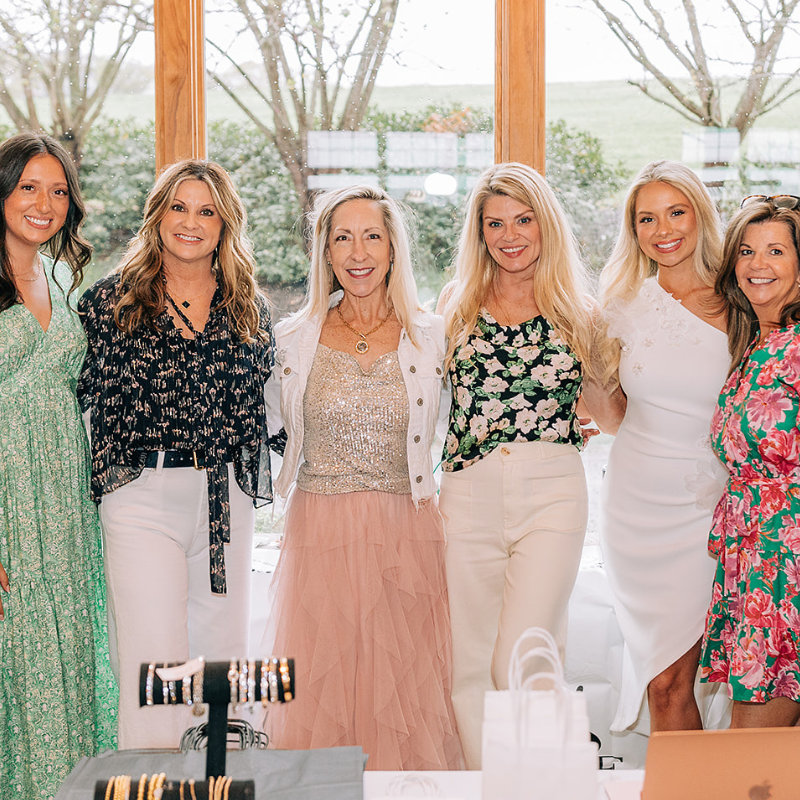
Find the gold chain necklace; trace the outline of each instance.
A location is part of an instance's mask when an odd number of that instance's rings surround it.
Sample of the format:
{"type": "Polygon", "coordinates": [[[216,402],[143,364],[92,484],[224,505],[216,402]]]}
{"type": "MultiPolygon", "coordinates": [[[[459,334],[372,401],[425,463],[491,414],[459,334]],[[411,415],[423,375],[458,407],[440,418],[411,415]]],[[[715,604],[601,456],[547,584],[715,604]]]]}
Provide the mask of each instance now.
{"type": "Polygon", "coordinates": [[[34,277],[30,278],[23,277],[14,273],[14,280],[20,280],[24,282],[34,283],[40,276],[43,270],[43,266],[41,258],[37,252],[37,258],[36,262],[33,266],[31,271],[36,270],[34,277]]]}
{"type": "Polygon", "coordinates": [[[344,325],[351,331],[356,334],[359,338],[355,345],[355,351],[362,355],[368,352],[369,348],[369,344],[367,340],[368,336],[374,333],[384,325],[392,314],[393,307],[390,303],[389,309],[386,316],[381,320],[379,324],[370,330],[364,333],[360,332],[344,319],[341,310],[341,300],[335,307],[338,315],[344,325]]]}
{"type": "Polygon", "coordinates": [[[494,286],[492,288],[492,293],[495,301],[502,314],[506,317],[506,327],[512,326],[511,321],[511,317],[508,312],[504,305],[500,299],[499,294],[494,286]]]}

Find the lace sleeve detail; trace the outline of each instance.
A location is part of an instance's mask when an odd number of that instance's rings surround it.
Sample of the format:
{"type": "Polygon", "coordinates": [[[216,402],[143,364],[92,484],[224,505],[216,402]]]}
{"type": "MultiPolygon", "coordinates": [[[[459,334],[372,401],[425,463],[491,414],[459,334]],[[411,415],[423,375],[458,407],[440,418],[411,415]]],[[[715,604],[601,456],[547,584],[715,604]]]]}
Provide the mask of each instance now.
{"type": "Polygon", "coordinates": [[[610,301],[603,310],[602,317],[607,326],[607,333],[610,338],[619,339],[623,346],[630,346],[636,332],[636,326],[631,313],[631,303],[618,298],[610,301]]]}

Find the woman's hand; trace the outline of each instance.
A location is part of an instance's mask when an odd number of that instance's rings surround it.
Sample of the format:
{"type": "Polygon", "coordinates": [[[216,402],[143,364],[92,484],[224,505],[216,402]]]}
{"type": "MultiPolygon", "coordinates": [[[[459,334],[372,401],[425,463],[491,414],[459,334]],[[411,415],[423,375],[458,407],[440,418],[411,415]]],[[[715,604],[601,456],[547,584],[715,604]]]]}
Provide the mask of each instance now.
{"type": "MultiPolygon", "coordinates": [[[[0,562],[0,588],[7,593],[10,591],[10,585],[7,573],[2,564],[0,562]]],[[[2,602],[2,598],[0,595],[0,620],[4,620],[4,611],[2,602]]]]}
{"type": "Polygon", "coordinates": [[[603,433],[615,435],[623,418],[624,418],[627,405],[627,398],[618,383],[614,388],[603,385],[600,381],[593,379],[584,379],[581,397],[581,405],[578,410],[579,417],[585,414],[590,415],[603,433]]]}

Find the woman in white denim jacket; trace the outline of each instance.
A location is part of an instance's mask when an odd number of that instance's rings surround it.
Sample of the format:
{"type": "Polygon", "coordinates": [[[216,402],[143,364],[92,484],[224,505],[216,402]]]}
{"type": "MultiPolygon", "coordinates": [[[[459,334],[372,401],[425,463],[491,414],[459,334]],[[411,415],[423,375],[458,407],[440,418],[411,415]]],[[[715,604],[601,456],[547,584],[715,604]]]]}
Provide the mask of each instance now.
{"type": "Polygon", "coordinates": [[[360,185],[324,195],[317,200],[308,295],[304,308],[275,327],[282,419],[287,436],[283,465],[276,483],[278,494],[289,495],[281,556],[272,585],[273,607],[264,650],[295,657],[296,701],[269,711],[266,726],[273,746],[292,749],[360,745],[369,756],[368,769],[455,769],[463,764],[450,701],[450,633],[444,573],[444,533],[437,503],[430,453],[440,406],[445,348],[443,319],[419,309],[412,272],[407,233],[400,207],[381,190],[360,185]]]}

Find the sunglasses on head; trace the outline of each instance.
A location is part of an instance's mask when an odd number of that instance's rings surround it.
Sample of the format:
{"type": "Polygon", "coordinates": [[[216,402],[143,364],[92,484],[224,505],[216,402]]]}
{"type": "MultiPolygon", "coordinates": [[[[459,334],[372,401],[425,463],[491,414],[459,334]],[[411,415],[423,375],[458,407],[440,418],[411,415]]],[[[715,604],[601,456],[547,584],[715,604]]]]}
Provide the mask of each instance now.
{"type": "Polygon", "coordinates": [[[776,208],[791,210],[797,209],[800,205],[800,197],[794,195],[786,194],[771,196],[757,194],[748,196],[743,199],[740,204],[740,209],[752,203],[759,202],[764,202],[769,204],[776,208]]]}

